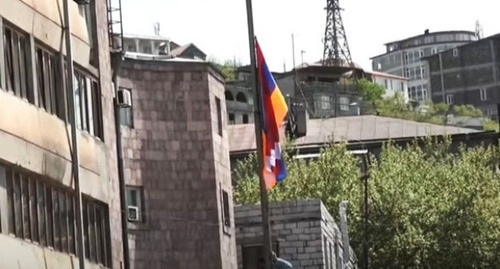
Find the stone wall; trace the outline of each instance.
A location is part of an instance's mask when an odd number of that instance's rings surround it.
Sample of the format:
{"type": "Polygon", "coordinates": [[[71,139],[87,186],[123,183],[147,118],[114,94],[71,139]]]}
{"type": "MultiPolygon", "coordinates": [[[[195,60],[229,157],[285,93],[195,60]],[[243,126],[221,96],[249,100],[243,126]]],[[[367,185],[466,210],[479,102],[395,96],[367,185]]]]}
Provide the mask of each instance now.
{"type": "Polygon", "coordinates": [[[127,185],[143,187],[145,221],[138,223],[129,223],[129,239],[132,268],[234,268],[236,263],[229,157],[223,78],[206,62],[193,62],[138,60],[126,58],[120,76],[119,86],[131,89],[133,102],[133,128],[124,127],[123,132],[124,140],[125,176],[127,185]],[[224,226],[222,191],[229,192],[229,209],[230,227],[224,226]],[[217,107],[217,97],[220,102],[220,113],[222,121],[219,126],[217,107]]]}
{"type": "MultiPolygon", "coordinates": [[[[272,240],[277,246],[276,251],[280,257],[291,262],[294,268],[314,269],[327,268],[343,268],[343,247],[340,230],[320,200],[306,200],[304,201],[297,201],[274,203],[270,203],[270,217],[272,233],[272,240]]],[[[238,268],[245,269],[243,265],[243,249],[249,246],[262,245],[261,205],[235,206],[235,214],[238,260],[238,268]]]]}

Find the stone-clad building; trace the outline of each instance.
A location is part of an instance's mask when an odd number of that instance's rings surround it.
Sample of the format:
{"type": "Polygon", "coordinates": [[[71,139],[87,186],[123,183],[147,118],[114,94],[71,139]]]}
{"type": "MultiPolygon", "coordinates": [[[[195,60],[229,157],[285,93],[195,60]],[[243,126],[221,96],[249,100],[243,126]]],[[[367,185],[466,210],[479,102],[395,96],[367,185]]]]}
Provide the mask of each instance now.
{"type": "MultiPolygon", "coordinates": [[[[65,73],[63,67],[65,49],[63,29],[63,0],[1,0],[0,6],[0,118],[0,268],[45,269],[78,268],[75,215],[77,211],[72,170],[71,143],[67,107],[67,94],[73,92],[65,87],[65,73]]],[[[73,0],[69,4],[75,72],[76,122],[78,130],[80,165],[80,182],[83,199],[83,223],[85,268],[120,268],[123,261],[122,253],[119,198],[117,175],[113,100],[106,14],[107,10],[106,1],[93,1],[89,4],[79,5],[73,0]]]]}
{"type": "Polygon", "coordinates": [[[123,112],[123,142],[127,191],[131,268],[220,268],[231,269],[236,267],[236,258],[231,181],[229,157],[229,145],[224,97],[224,78],[210,63],[183,59],[160,59],[156,57],[135,59],[133,54],[127,54],[120,73],[119,84],[122,89],[131,93],[132,107],[123,112]]]}
{"type": "MultiPolygon", "coordinates": [[[[310,200],[273,203],[269,205],[273,249],[278,256],[292,263],[294,268],[308,269],[333,268],[337,269],[350,268],[356,268],[357,261],[355,255],[350,246],[344,246],[341,232],[334,220],[320,200],[314,199],[310,200]],[[348,257],[347,261],[343,257],[348,257]]],[[[236,239],[237,241],[238,269],[261,269],[259,261],[262,257],[262,236],[261,209],[260,205],[235,206],[236,239]]]]}
{"type": "Polygon", "coordinates": [[[427,29],[423,34],[406,38],[402,40],[394,41],[385,44],[386,53],[372,57],[372,68],[374,71],[383,72],[403,77],[409,79],[408,84],[408,90],[409,98],[414,101],[420,101],[430,99],[429,90],[429,74],[425,63],[422,58],[477,40],[476,32],[466,31],[449,31],[431,32],[427,29]]]}
{"type": "Polygon", "coordinates": [[[430,73],[431,97],[434,102],[443,102],[453,105],[471,104],[481,109],[486,116],[495,117],[498,115],[497,106],[500,96],[500,33],[499,34],[448,50],[439,53],[428,57],[423,60],[428,61],[430,73]]]}

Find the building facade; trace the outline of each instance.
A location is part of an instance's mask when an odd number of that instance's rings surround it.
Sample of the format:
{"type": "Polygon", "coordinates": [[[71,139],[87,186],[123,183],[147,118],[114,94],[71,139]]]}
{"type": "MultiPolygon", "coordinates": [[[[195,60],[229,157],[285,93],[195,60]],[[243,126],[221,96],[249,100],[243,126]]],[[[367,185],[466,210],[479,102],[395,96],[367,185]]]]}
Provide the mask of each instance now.
{"type": "Polygon", "coordinates": [[[74,64],[74,89],[68,90],[66,86],[65,57],[63,23],[63,0],[39,0],[35,1],[3,0],[0,4],[0,102],[0,247],[0,268],[62,268],[78,268],[76,213],[80,211],[76,204],[75,183],[73,179],[70,130],[67,96],[72,93],[78,102],[75,107],[80,165],[80,188],[83,198],[82,209],[85,268],[120,268],[123,261],[121,237],[119,191],[117,175],[113,99],[114,95],[111,85],[111,72],[106,1],[93,1],[89,4],[79,5],[74,1],[68,1],[74,64]]]}
{"type": "Polygon", "coordinates": [[[376,56],[372,58],[372,70],[391,74],[404,77],[408,79],[408,88],[409,98],[414,101],[422,101],[430,98],[429,91],[429,74],[425,63],[422,58],[428,56],[477,40],[476,33],[468,31],[457,31],[429,32],[427,29],[423,35],[414,36],[406,39],[385,44],[387,50],[384,54],[376,56]]]}
{"type": "Polygon", "coordinates": [[[160,34],[153,36],[127,34],[123,35],[123,50],[127,52],[154,55],[164,55],[171,58],[182,58],[189,59],[206,60],[206,54],[193,43],[189,43],[181,46],[167,38],[159,35],[160,34]]]}
{"type": "MultiPolygon", "coordinates": [[[[269,204],[273,250],[278,256],[292,263],[293,268],[311,269],[322,268],[333,268],[337,269],[348,268],[357,268],[356,257],[350,246],[344,246],[341,231],[330,214],[320,200],[309,200],[273,203],[269,204]]],[[[260,269],[263,256],[261,213],[261,205],[236,206],[235,212],[238,264],[238,269],[260,269]]]]}
{"type": "Polygon", "coordinates": [[[229,155],[229,145],[224,98],[224,80],[221,74],[208,62],[176,59],[158,60],[153,56],[149,59],[136,59],[128,53],[120,71],[119,83],[121,90],[130,92],[132,107],[122,111],[124,162],[127,192],[129,239],[131,268],[224,268],[231,269],[236,267],[236,259],[232,192],[229,155]]]}
{"type": "Polygon", "coordinates": [[[443,102],[452,105],[464,105],[468,104],[473,105],[481,109],[486,116],[493,117],[497,117],[498,113],[497,108],[500,98],[500,35],[495,35],[484,39],[441,52],[437,54],[424,58],[429,64],[431,97],[434,102],[443,102]]]}

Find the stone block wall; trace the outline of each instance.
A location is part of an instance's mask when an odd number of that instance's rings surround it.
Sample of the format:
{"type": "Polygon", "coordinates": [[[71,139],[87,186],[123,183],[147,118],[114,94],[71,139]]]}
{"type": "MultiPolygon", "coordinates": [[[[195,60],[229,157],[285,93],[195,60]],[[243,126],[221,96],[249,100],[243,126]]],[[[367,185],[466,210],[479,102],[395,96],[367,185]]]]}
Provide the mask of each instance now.
{"type": "Polygon", "coordinates": [[[225,119],[225,106],[223,78],[206,62],[193,62],[138,60],[127,58],[121,71],[119,85],[131,89],[133,102],[133,128],[123,127],[124,140],[125,176],[127,185],[143,187],[144,219],[141,223],[129,223],[129,239],[132,268],[234,268],[236,264],[233,214],[229,162],[228,137],[225,119]],[[230,228],[224,225],[222,190],[229,192],[229,208],[230,228]],[[221,121],[220,125],[216,98],[220,99],[221,121]],[[220,135],[219,126],[223,129],[220,135]]]}
{"type": "MultiPolygon", "coordinates": [[[[291,262],[294,268],[314,269],[327,268],[343,268],[342,251],[343,247],[340,232],[333,219],[320,200],[305,200],[303,201],[297,201],[274,203],[270,203],[270,217],[273,243],[277,244],[277,250],[278,256],[291,262]]],[[[235,206],[236,236],[237,240],[238,262],[238,268],[244,269],[243,260],[243,248],[249,246],[262,245],[262,237],[261,210],[260,205],[235,206]]]]}

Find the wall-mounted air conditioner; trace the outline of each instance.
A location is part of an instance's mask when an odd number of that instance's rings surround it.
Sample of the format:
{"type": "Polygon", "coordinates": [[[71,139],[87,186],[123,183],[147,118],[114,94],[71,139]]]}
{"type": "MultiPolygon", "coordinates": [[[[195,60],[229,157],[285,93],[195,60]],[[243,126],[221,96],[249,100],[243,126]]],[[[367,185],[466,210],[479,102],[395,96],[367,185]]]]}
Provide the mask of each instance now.
{"type": "Polygon", "coordinates": [[[132,105],[132,100],[131,93],[129,89],[124,89],[122,88],[118,90],[117,98],[117,102],[120,107],[131,107],[132,105]]]}
{"type": "Polygon", "coordinates": [[[140,209],[138,207],[134,206],[128,206],[128,221],[132,222],[136,222],[140,221],[140,209]]]}

